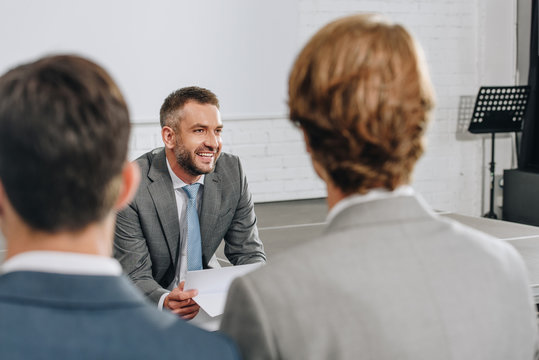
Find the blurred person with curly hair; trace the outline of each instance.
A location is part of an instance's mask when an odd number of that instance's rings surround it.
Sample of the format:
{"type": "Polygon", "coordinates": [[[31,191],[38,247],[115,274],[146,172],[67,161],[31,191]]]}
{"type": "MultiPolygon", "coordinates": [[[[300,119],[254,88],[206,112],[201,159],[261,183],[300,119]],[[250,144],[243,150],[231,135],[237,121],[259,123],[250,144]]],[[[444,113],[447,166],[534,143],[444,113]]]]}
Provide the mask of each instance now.
{"type": "Polygon", "coordinates": [[[315,170],[327,186],[329,215],[322,235],[273,259],[271,264],[235,281],[230,288],[221,329],[237,341],[244,357],[250,359],[415,359],[532,359],[537,335],[535,315],[523,261],[512,247],[503,242],[435,214],[409,185],[414,166],[424,151],[423,137],[434,102],[434,96],[421,50],[410,34],[400,25],[392,23],[377,15],[354,15],[331,22],[316,33],[299,54],[289,76],[289,97],[290,119],[301,128],[315,170]]]}

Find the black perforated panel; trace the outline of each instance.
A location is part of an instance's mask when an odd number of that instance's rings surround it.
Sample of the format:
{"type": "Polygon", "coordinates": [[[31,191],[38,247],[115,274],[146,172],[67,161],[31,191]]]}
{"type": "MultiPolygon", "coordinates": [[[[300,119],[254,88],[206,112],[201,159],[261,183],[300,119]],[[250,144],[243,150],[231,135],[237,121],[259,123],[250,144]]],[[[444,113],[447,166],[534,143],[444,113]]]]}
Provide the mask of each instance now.
{"type": "Polygon", "coordinates": [[[522,121],[528,100],[529,90],[528,86],[510,86],[506,87],[481,87],[477,96],[471,121],[468,130],[472,133],[488,133],[511,132],[520,131],[522,127],[522,121]]]}

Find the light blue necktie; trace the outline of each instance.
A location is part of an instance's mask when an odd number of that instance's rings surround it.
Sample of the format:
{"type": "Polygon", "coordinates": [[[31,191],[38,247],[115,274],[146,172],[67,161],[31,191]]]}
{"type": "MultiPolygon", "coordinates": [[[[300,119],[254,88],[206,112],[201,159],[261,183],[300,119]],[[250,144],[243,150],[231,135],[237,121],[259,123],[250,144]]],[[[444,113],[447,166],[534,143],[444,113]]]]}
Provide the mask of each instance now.
{"type": "Polygon", "coordinates": [[[187,225],[188,229],[187,236],[187,267],[188,271],[203,269],[202,268],[201,240],[200,227],[197,208],[196,204],[197,200],[197,195],[200,183],[194,183],[196,184],[187,185],[181,188],[187,193],[189,199],[188,200],[186,215],[187,215],[187,225]]]}

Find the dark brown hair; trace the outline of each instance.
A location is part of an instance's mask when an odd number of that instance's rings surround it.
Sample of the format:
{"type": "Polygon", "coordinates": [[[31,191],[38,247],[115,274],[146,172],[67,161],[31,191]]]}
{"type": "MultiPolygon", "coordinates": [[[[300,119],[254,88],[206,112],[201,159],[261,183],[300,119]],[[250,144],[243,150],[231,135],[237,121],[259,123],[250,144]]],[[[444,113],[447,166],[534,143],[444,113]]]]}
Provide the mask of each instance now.
{"type": "Polygon", "coordinates": [[[422,137],[434,99],[429,79],[418,47],[411,36],[402,26],[391,24],[375,15],[356,15],[339,19],[325,26],[312,37],[296,59],[289,78],[289,97],[290,119],[305,131],[312,153],[313,160],[320,165],[332,181],[346,194],[358,192],[363,193],[374,187],[383,187],[391,190],[401,184],[408,182],[416,161],[423,152],[422,137]]]}
{"type": "Polygon", "coordinates": [[[130,126],[128,110],[123,97],[115,83],[103,68],[88,60],[77,56],[62,55],[47,57],[12,69],[0,78],[0,179],[14,208],[24,221],[34,229],[52,232],[64,230],[78,230],[93,222],[100,220],[111,210],[118,195],[119,176],[126,160],[130,126]]]}
{"type": "Polygon", "coordinates": [[[194,101],[200,104],[208,104],[216,106],[219,110],[219,101],[216,95],[211,91],[207,89],[195,86],[185,87],[175,91],[169,95],[167,97],[161,107],[160,112],[160,121],[161,127],[168,126],[173,127],[178,124],[174,121],[179,119],[173,119],[175,112],[180,109],[189,101],[194,101]]]}

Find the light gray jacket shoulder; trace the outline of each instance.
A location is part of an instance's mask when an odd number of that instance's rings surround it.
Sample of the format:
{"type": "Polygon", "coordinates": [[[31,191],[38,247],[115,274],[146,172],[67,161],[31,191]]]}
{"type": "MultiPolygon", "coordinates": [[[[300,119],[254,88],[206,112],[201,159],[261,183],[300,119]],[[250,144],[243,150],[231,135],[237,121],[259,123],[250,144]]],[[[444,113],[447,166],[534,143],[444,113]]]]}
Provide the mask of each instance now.
{"type": "Polygon", "coordinates": [[[341,212],[327,225],[324,235],[273,259],[269,265],[235,281],[230,288],[221,329],[237,341],[245,359],[302,359],[443,360],[482,359],[486,360],[533,359],[537,335],[535,315],[523,262],[515,250],[504,242],[454,222],[442,219],[431,212],[414,196],[404,196],[352,205],[341,212]]]}

